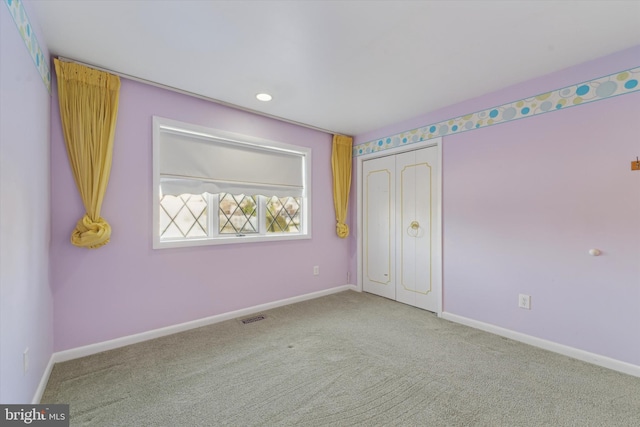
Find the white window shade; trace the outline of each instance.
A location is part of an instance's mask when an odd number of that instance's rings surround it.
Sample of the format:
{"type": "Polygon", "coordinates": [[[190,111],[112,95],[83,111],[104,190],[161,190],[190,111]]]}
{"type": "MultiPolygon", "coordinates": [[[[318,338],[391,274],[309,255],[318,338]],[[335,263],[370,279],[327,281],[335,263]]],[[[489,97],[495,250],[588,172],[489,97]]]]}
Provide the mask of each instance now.
{"type": "Polygon", "coordinates": [[[198,194],[206,192],[213,193],[225,192],[235,194],[290,196],[298,197],[304,195],[305,176],[304,172],[305,158],[304,153],[258,144],[234,141],[198,133],[184,132],[169,128],[160,128],[159,149],[159,167],[160,183],[162,194],[178,195],[185,193],[198,194]]]}

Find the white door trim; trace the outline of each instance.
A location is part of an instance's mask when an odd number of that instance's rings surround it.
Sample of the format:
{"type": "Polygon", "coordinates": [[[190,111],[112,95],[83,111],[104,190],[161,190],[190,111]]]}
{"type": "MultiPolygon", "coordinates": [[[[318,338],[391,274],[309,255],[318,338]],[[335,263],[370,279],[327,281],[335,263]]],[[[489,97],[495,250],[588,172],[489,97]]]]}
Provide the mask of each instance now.
{"type": "Polygon", "coordinates": [[[436,187],[439,194],[436,207],[436,221],[434,233],[435,243],[438,250],[433,263],[438,266],[434,274],[434,280],[440,296],[438,303],[437,315],[441,317],[443,309],[442,254],[442,172],[442,138],[436,138],[424,141],[368,154],[356,157],[356,203],[357,217],[356,221],[357,245],[357,290],[361,292],[363,289],[363,231],[362,227],[363,223],[363,213],[362,209],[363,187],[362,166],[364,161],[372,159],[401,153],[434,146],[437,146],[437,153],[439,165],[437,177],[436,187]]]}

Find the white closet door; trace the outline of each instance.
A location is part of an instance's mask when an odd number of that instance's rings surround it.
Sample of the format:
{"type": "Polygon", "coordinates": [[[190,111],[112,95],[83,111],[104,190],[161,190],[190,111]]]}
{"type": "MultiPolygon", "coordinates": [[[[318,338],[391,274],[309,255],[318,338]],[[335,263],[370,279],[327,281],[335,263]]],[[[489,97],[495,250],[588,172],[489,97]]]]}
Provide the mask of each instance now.
{"type": "Polygon", "coordinates": [[[432,311],[438,311],[439,290],[434,281],[434,253],[437,249],[434,232],[437,213],[433,195],[437,195],[436,182],[438,162],[437,147],[431,147],[396,155],[396,297],[395,300],[432,311]]]}
{"type": "Polygon", "coordinates": [[[363,162],[363,170],[362,174],[363,186],[363,290],[378,295],[395,300],[396,296],[395,265],[395,197],[395,156],[388,156],[363,162]]]}
{"type": "Polygon", "coordinates": [[[362,202],[363,216],[363,290],[372,293],[438,313],[441,290],[439,268],[440,259],[439,220],[439,162],[438,147],[434,146],[409,152],[364,161],[362,166],[363,194],[362,202]]]}

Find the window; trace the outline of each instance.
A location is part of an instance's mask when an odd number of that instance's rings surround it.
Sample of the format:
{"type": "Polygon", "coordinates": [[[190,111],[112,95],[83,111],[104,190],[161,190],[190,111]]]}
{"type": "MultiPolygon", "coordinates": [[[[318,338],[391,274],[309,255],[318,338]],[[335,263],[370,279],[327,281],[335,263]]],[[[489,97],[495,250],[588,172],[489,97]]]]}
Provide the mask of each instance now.
{"type": "Polygon", "coordinates": [[[309,191],[311,156],[311,149],[211,129],[154,116],[153,122],[154,232],[154,248],[310,238],[309,215],[310,210],[309,191]]]}

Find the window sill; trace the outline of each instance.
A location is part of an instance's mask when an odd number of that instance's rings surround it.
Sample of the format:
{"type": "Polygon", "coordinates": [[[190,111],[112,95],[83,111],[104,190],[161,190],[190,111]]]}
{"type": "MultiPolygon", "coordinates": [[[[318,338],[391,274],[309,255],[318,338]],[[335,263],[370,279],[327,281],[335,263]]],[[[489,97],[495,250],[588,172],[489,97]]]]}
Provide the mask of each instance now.
{"type": "Polygon", "coordinates": [[[170,240],[168,239],[163,240],[157,239],[153,241],[153,249],[162,249],[188,247],[209,246],[250,243],[284,241],[311,239],[310,233],[305,234],[283,235],[251,235],[222,237],[210,238],[170,240]]]}

